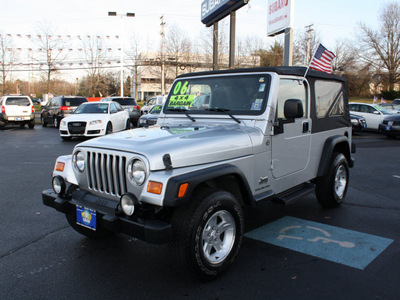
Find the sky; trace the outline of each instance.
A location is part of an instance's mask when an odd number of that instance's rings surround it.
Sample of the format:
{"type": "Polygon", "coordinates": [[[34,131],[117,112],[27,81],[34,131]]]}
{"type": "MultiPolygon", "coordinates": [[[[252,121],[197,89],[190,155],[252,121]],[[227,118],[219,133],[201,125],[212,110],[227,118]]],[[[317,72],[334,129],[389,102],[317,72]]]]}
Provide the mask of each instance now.
{"type": "MultiPolygon", "coordinates": [[[[195,41],[204,33],[205,25],[201,23],[201,4],[203,0],[176,0],[172,1],[158,0],[134,1],[136,0],[59,0],[55,1],[43,0],[0,0],[0,34],[22,35],[20,40],[14,38],[15,47],[24,47],[28,35],[35,36],[41,24],[45,23],[51,26],[54,35],[93,36],[98,35],[116,37],[124,37],[118,40],[111,38],[110,42],[116,47],[123,41],[127,42],[132,35],[140,41],[144,41],[151,50],[160,51],[161,33],[160,18],[163,14],[167,33],[170,28],[177,27],[184,33],[195,41]],[[135,18],[108,17],[108,11],[115,11],[119,14],[130,12],[135,13],[135,18]]],[[[305,26],[313,24],[313,28],[319,35],[326,48],[333,48],[337,40],[342,39],[354,40],[361,23],[371,28],[379,29],[379,14],[385,3],[390,3],[384,0],[295,0],[294,17],[294,36],[305,31],[305,26]]],[[[241,8],[237,12],[236,34],[238,38],[249,36],[258,36],[268,45],[273,45],[275,38],[267,37],[267,0],[249,0],[249,4],[241,8]]],[[[229,27],[229,17],[223,20],[219,25],[229,27]]]]}

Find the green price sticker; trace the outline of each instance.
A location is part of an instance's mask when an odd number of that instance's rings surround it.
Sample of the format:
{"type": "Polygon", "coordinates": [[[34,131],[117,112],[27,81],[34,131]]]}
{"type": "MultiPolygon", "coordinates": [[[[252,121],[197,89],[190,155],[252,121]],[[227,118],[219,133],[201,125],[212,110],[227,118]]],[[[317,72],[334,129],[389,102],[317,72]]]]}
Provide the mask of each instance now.
{"type": "Polygon", "coordinates": [[[195,95],[178,95],[176,96],[171,96],[170,99],[168,106],[169,107],[186,107],[191,106],[195,97],[195,95]]]}
{"type": "Polygon", "coordinates": [[[186,92],[188,88],[189,83],[187,80],[183,85],[182,87],[182,82],[178,82],[175,87],[173,93],[175,95],[179,94],[184,95],[186,92]]]}

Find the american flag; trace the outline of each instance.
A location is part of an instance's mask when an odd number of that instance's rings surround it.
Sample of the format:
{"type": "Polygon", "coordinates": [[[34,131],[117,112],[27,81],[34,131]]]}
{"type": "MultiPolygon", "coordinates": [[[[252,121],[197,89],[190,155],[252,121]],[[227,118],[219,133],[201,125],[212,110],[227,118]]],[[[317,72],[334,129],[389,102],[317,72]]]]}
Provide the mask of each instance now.
{"type": "Polygon", "coordinates": [[[309,68],[312,69],[332,74],[331,66],[331,62],[335,56],[334,53],[328,50],[321,44],[320,43],[310,63],[309,68]]]}

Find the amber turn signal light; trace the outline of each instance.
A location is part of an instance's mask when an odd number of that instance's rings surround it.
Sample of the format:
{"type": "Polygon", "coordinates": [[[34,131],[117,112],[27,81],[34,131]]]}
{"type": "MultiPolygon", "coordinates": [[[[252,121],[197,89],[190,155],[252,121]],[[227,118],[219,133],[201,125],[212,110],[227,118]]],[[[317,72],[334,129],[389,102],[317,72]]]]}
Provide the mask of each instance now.
{"type": "Polygon", "coordinates": [[[188,183],[183,183],[185,184],[181,184],[179,190],[178,194],[178,198],[181,198],[185,196],[188,186],[188,183]]]}
{"type": "Polygon", "coordinates": [[[63,172],[65,165],[65,163],[61,162],[57,162],[56,165],[55,170],[56,168],[56,172],[57,171],[63,172]]]}
{"type": "Polygon", "coordinates": [[[162,183],[159,182],[149,181],[147,188],[147,192],[156,194],[160,195],[162,191],[162,187],[163,187],[162,183]]]}

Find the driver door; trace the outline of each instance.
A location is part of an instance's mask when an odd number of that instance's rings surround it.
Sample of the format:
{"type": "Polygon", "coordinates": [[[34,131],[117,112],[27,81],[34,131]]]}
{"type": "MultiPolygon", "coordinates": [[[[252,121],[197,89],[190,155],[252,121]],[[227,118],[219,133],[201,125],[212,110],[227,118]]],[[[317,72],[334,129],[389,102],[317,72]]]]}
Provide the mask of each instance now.
{"type": "Polygon", "coordinates": [[[296,173],[306,168],[308,164],[310,157],[311,129],[311,119],[309,115],[309,98],[306,80],[302,82],[297,79],[281,78],[276,106],[275,123],[275,131],[272,137],[272,160],[271,164],[273,177],[277,179],[296,173]],[[302,117],[291,119],[287,119],[284,114],[284,108],[285,102],[289,99],[299,99],[302,103],[304,112],[302,117]]]}

